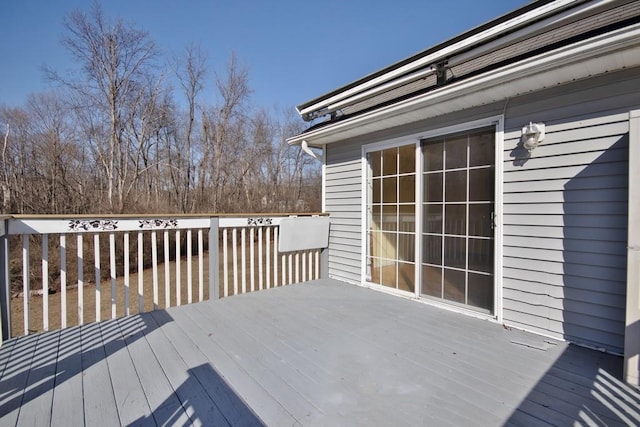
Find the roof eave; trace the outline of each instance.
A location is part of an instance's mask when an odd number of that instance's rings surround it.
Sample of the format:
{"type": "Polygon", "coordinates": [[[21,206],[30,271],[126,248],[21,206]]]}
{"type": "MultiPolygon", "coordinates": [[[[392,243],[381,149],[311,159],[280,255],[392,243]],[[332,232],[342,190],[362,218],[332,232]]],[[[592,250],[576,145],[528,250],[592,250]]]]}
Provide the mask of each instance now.
{"type": "Polygon", "coordinates": [[[620,69],[640,66],[640,23],[610,32],[545,53],[504,67],[499,69],[439,88],[424,94],[313,130],[291,137],[286,141],[290,144],[299,144],[306,139],[308,146],[319,147],[342,140],[476,106],[491,103],[541,89],[541,81],[545,82],[544,86],[548,87],[620,69]]]}

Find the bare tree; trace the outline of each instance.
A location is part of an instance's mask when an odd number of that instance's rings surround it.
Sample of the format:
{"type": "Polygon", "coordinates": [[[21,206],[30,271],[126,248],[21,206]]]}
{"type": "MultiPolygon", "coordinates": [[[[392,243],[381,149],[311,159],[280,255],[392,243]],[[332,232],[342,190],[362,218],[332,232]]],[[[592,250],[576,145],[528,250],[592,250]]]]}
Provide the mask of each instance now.
{"type": "Polygon", "coordinates": [[[185,140],[186,146],[175,149],[175,161],[173,156],[169,157],[171,174],[181,211],[186,212],[191,211],[195,208],[191,190],[194,186],[194,145],[193,136],[196,124],[197,97],[204,88],[204,79],[206,75],[206,58],[199,46],[189,45],[185,50],[183,57],[174,60],[174,70],[187,101],[188,108],[185,140]]]}
{"type": "Polygon", "coordinates": [[[151,71],[153,61],[157,54],[155,46],[147,33],[125,24],[119,18],[113,22],[105,18],[99,5],[94,4],[90,14],[79,11],[72,12],[65,21],[66,36],[61,42],[80,64],[83,80],[71,81],[54,72],[49,72],[50,77],[81,93],[86,98],[92,100],[92,112],[99,115],[106,120],[109,125],[107,141],[96,140],[97,149],[107,182],[107,197],[110,211],[123,211],[126,177],[127,145],[124,139],[125,118],[127,107],[136,97],[140,85],[145,84],[145,76],[151,71]]]}

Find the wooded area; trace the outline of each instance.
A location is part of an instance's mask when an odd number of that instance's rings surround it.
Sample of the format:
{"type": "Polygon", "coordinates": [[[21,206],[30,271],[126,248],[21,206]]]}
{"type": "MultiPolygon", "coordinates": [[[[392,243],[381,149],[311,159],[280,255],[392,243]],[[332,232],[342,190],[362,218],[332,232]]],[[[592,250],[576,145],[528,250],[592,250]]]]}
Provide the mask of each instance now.
{"type": "Polygon", "coordinates": [[[129,24],[105,16],[99,6],[95,5],[90,13],[74,11],[65,19],[65,34],[62,43],[75,60],[76,72],[44,69],[46,76],[58,88],[52,92],[32,94],[23,106],[0,106],[2,137],[0,176],[0,213],[40,214],[246,212],[320,211],[321,176],[320,164],[296,147],[289,147],[284,138],[301,132],[303,125],[293,111],[252,107],[248,71],[233,54],[224,70],[216,71],[208,69],[207,59],[198,46],[187,46],[179,57],[165,59],[149,34],[129,24]]]}

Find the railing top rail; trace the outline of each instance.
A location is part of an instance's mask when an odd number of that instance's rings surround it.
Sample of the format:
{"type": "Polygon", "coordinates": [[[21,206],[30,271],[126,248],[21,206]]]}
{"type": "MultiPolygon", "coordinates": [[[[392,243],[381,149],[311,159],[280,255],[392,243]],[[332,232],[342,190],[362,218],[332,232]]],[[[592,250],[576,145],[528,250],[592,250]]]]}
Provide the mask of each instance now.
{"type": "Polygon", "coordinates": [[[121,232],[153,230],[169,230],[209,228],[212,218],[219,218],[219,227],[245,227],[278,225],[282,219],[292,217],[327,216],[327,214],[309,213],[278,213],[274,214],[256,213],[243,214],[239,214],[159,215],[116,215],[94,216],[66,215],[14,215],[8,221],[8,235],[31,234],[80,233],[121,232]]]}
{"type": "Polygon", "coordinates": [[[0,219],[4,220],[9,219],[60,219],[64,220],[69,219],[127,219],[150,218],[211,218],[256,217],[278,217],[301,216],[327,216],[330,214],[318,212],[307,212],[303,213],[297,212],[275,213],[266,212],[262,213],[206,213],[170,213],[148,214],[88,214],[84,215],[80,214],[12,214],[0,215],[0,219]]]}

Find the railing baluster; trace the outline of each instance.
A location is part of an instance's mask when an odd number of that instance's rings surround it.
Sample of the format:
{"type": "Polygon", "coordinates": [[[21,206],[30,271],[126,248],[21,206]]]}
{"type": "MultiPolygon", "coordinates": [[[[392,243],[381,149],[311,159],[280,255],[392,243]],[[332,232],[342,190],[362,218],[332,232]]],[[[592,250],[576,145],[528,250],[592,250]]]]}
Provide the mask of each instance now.
{"type": "Polygon", "coordinates": [[[263,290],[263,259],[262,236],[262,229],[261,225],[258,229],[258,276],[259,290],[263,290]]]}
{"type": "Polygon", "coordinates": [[[242,226],[241,231],[241,264],[242,286],[242,294],[246,293],[246,283],[247,285],[246,276],[246,228],[242,226]]]}
{"type": "Polygon", "coordinates": [[[101,275],[100,258],[99,235],[94,233],[94,268],[95,290],[95,313],[96,321],[100,321],[101,317],[101,275]]]}
{"type": "Polygon", "coordinates": [[[274,287],[277,287],[279,282],[278,271],[278,247],[277,249],[278,241],[278,237],[279,229],[278,227],[274,227],[274,236],[273,255],[273,259],[274,281],[274,287]]]}
{"type": "Polygon", "coordinates": [[[42,306],[43,330],[48,332],[49,328],[49,313],[48,282],[49,278],[48,267],[48,234],[43,234],[42,237],[42,306]]]}
{"type": "Polygon", "coordinates": [[[115,233],[109,233],[110,260],[110,268],[111,290],[111,318],[114,319],[116,318],[116,271],[115,248],[115,233]]]}
{"type": "Polygon", "coordinates": [[[156,231],[152,231],[151,234],[152,256],[152,271],[153,293],[153,306],[154,310],[158,309],[159,296],[158,295],[158,284],[157,247],[157,238],[156,231]]]}
{"type": "Polygon", "coordinates": [[[282,276],[281,285],[283,286],[287,284],[286,275],[287,277],[286,266],[286,258],[285,254],[282,254],[281,257],[281,268],[282,276]]]}
{"type": "Polygon", "coordinates": [[[22,254],[23,252],[23,319],[24,335],[28,335],[29,331],[29,309],[30,297],[29,274],[29,235],[24,234],[23,237],[22,254]]]}
{"type": "Polygon", "coordinates": [[[144,283],[143,279],[144,271],[143,245],[144,236],[142,232],[137,232],[138,246],[138,254],[137,258],[138,262],[138,312],[141,313],[144,311],[144,283]]]}
{"type": "Polygon", "coordinates": [[[129,237],[129,233],[125,232],[123,236],[123,244],[124,248],[123,252],[124,260],[124,269],[123,273],[124,285],[124,315],[126,316],[130,315],[130,264],[129,243],[130,245],[129,237]]]}
{"type": "Polygon", "coordinates": [[[271,227],[266,227],[266,240],[265,244],[266,248],[265,265],[266,265],[266,288],[269,289],[270,287],[270,255],[271,235],[270,231],[271,227]]]}
{"type": "Polygon", "coordinates": [[[228,280],[228,250],[227,246],[228,240],[228,231],[226,227],[223,230],[223,293],[224,297],[228,297],[228,289],[229,285],[228,280]]]}
{"type": "Polygon", "coordinates": [[[302,273],[302,281],[306,281],[306,254],[303,252],[301,255],[301,259],[302,263],[301,267],[302,273]]]}
{"type": "Polygon", "coordinates": [[[62,233],[59,237],[60,245],[60,281],[61,303],[61,328],[67,328],[67,285],[66,256],[66,235],[62,233]]]}
{"type": "MultiPolygon", "coordinates": [[[[279,228],[278,221],[257,221],[250,226],[240,218],[230,218],[223,221],[223,247],[223,267],[219,271],[210,261],[208,274],[215,275],[216,283],[205,292],[204,245],[205,218],[185,221],[172,219],[166,223],[150,220],[74,220],[68,226],[57,220],[45,219],[42,224],[34,227],[33,235],[40,234],[42,245],[42,264],[38,269],[38,275],[42,274],[42,282],[36,284],[37,293],[42,288],[42,311],[32,313],[31,309],[40,310],[40,301],[31,297],[30,235],[22,235],[22,274],[24,330],[25,334],[41,329],[64,328],[74,325],[76,313],[69,300],[69,283],[67,234],[73,233],[77,239],[76,249],[78,294],[77,307],[78,324],[85,324],[84,262],[93,260],[95,282],[94,295],[89,294],[89,321],[93,321],[93,305],[95,299],[95,321],[131,315],[135,310],[131,286],[135,286],[131,276],[136,270],[132,254],[131,233],[137,233],[138,312],[148,310],[152,304],[154,310],[183,304],[181,234],[185,229],[187,249],[186,300],[190,303],[203,300],[212,287],[219,284],[218,277],[223,276],[224,297],[320,278],[321,252],[317,250],[282,253],[278,252],[279,228]],[[58,234],[54,247],[59,244],[60,264],[50,267],[50,249],[49,234],[58,234]],[[109,257],[110,298],[102,293],[102,268],[109,257]],[[49,273],[55,271],[60,275],[54,286],[60,286],[59,294],[49,296],[49,273]],[[93,253],[85,256],[83,248],[85,234],[92,234],[93,253]],[[198,253],[198,296],[196,296],[193,251],[195,246],[198,253]],[[174,255],[171,243],[172,232],[168,227],[175,228],[175,277],[172,272],[171,259],[174,255]],[[164,258],[164,289],[159,282],[159,257],[164,258]],[[147,256],[151,259],[151,276],[144,282],[144,269],[149,268],[147,256]],[[151,237],[151,249],[143,247],[146,234],[151,237]],[[101,242],[107,250],[107,234],[109,253],[101,254],[101,242]],[[193,237],[194,229],[198,234],[197,247],[193,237]],[[122,233],[122,240],[117,242],[116,233],[122,233]],[[102,314],[102,305],[109,302],[111,311],[106,305],[102,314]],[[162,243],[164,252],[157,254],[162,243]],[[116,259],[122,252],[122,262],[116,259]],[[55,313],[59,308],[60,321],[55,313]],[[171,289],[175,280],[176,290],[171,289]],[[117,304],[125,305],[121,310],[117,304]],[[122,251],[116,248],[122,244],[122,251]],[[163,232],[162,238],[157,234],[163,232]]],[[[215,250],[216,263],[219,251],[215,250]]]]}
{"type": "Polygon", "coordinates": [[[254,259],[255,255],[254,242],[254,234],[255,236],[254,227],[250,228],[250,240],[249,244],[250,250],[250,279],[251,285],[250,283],[251,292],[255,291],[254,266],[254,259]]]}
{"type": "Polygon", "coordinates": [[[84,269],[83,266],[84,262],[83,255],[83,235],[78,233],[77,238],[77,272],[78,278],[77,282],[78,312],[78,325],[84,325],[84,282],[83,273],[84,269]]]}
{"type": "Polygon", "coordinates": [[[165,284],[165,308],[170,307],[170,257],[169,236],[169,232],[165,230],[163,234],[164,234],[164,262],[165,284]]]}
{"type": "Polygon", "coordinates": [[[180,232],[178,229],[175,234],[175,238],[176,244],[175,248],[176,260],[176,305],[179,306],[181,305],[181,260],[180,237],[180,232]]]}
{"type": "Polygon", "coordinates": [[[198,261],[199,283],[199,301],[202,302],[204,298],[204,255],[203,234],[203,230],[199,228],[198,233],[198,261]]]}
{"type": "Polygon", "coordinates": [[[186,240],[187,250],[187,302],[188,304],[192,303],[193,299],[192,280],[192,231],[190,228],[187,232],[186,240]]]}
{"type": "Polygon", "coordinates": [[[238,295],[238,270],[237,237],[237,229],[235,226],[232,230],[232,247],[233,269],[233,277],[234,291],[234,295],[238,295]]]}

